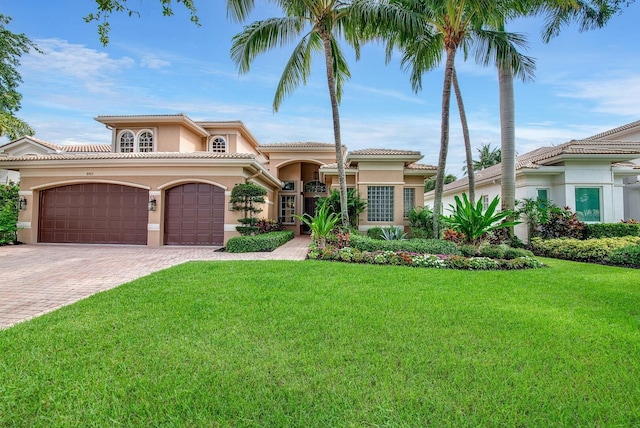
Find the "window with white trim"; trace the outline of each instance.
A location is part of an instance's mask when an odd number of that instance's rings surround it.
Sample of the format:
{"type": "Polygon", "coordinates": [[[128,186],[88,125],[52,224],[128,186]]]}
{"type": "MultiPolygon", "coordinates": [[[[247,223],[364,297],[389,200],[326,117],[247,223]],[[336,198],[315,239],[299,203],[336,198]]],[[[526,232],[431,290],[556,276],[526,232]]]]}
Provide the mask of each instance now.
{"type": "Polygon", "coordinates": [[[483,196],[482,194],[482,206],[483,210],[487,210],[489,206],[489,195],[484,194],[483,196]]]}
{"type": "Polygon", "coordinates": [[[294,215],[296,212],[296,195],[280,195],[280,214],[279,218],[281,223],[286,224],[295,224],[295,219],[294,215]]]}
{"type": "Polygon", "coordinates": [[[129,153],[134,152],[135,142],[135,137],[133,132],[127,130],[121,133],[118,142],[118,151],[122,153],[129,153]]]}
{"type": "Polygon", "coordinates": [[[394,186],[369,186],[367,190],[367,221],[391,222],[394,221],[394,186]]]}
{"type": "Polygon", "coordinates": [[[575,187],[576,214],[579,220],[585,222],[597,222],[601,221],[601,207],[600,188],[594,187],[588,188],[590,187],[581,188],[575,187]]]}
{"type": "Polygon", "coordinates": [[[227,151],[227,143],[225,139],[223,137],[219,136],[215,136],[211,139],[210,146],[210,150],[211,152],[222,153],[226,153],[227,151]]]}
{"type": "Polygon", "coordinates": [[[415,188],[403,188],[403,218],[407,218],[409,213],[415,206],[415,188]]]}
{"type": "Polygon", "coordinates": [[[154,152],[154,141],[153,134],[150,130],[145,130],[139,133],[138,140],[138,152],[154,152]]]}

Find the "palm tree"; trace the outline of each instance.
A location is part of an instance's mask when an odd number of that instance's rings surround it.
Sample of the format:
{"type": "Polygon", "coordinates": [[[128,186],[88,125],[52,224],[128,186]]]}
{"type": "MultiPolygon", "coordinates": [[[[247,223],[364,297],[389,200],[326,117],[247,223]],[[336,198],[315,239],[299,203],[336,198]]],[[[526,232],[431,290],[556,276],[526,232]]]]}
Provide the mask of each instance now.
{"type": "MultiPolygon", "coordinates": [[[[562,26],[572,22],[578,22],[582,31],[603,27],[611,16],[620,10],[621,4],[629,2],[622,0],[517,0],[511,3],[510,9],[503,14],[503,19],[496,24],[497,28],[504,30],[507,21],[517,17],[540,14],[546,15],[546,23],[543,29],[543,39],[546,43],[552,38],[558,35],[562,26]]],[[[506,62],[496,63],[498,69],[500,100],[501,146],[502,155],[501,170],[501,190],[502,210],[515,210],[515,166],[516,162],[515,139],[515,102],[513,84],[513,74],[508,64],[508,58],[506,62]]]]}
{"type": "MultiPolygon", "coordinates": [[[[311,60],[313,52],[322,52],[325,60],[326,76],[331,104],[336,156],[339,177],[342,227],[349,227],[346,180],[340,127],[339,106],[344,84],[351,74],[337,39],[342,37],[355,48],[357,58],[359,54],[359,45],[354,31],[352,7],[354,2],[331,0],[270,0],[281,8],[285,16],[257,21],[247,26],[233,38],[231,52],[232,58],[242,74],[248,72],[252,61],[260,54],[275,47],[299,40],[284,70],[276,90],[272,109],[277,112],[284,97],[289,95],[302,83],[306,83],[311,70],[311,60]]],[[[231,17],[240,21],[245,19],[254,5],[254,0],[228,0],[228,12],[231,17]]]]}
{"type": "MultiPolygon", "coordinates": [[[[384,27],[389,17],[383,13],[377,14],[382,20],[374,25],[381,26],[380,36],[388,39],[387,48],[387,60],[397,46],[402,50],[401,66],[411,70],[410,78],[414,91],[420,91],[422,74],[436,67],[440,62],[444,53],[446,60],[442,96],[440,152],[439,156],[434,199],[434,236],[439,236],[439,217],[441,206],[449,138],[449,114],[451,87],[455,79],[455,57],[460,47],[466,54],[470,49],[476,52],[476,61],[486,64],[497,58],[510,57],[514,71],[518,73],[531,74],[533,67],[533,60],[518,53],[517,48],[524,44],[524,39],[519,35],[488,29],[487,25],[501,18],[507,0],[390,0],[391,4],[399,5],[417,24],[408,25],[403,28],[384,27]]],[[[464,107],[460,101],[458,105],[464,118],[464,107]]],[[[457,98],[461,101],[458,87],[457,98]]]]}
{"type": "MultiPolygon", "coordinates": [[[[475,149],[479,154],[479,160],[472,160],[472,167],[473,171],[479,171],[494,165],[501,163],[501,148],[492,148],[490,144],[484,144],[480,148],[475,149]]],[[[462,170],[465,174],[468,170],[468,166],[463,166],[462,170]]]]}

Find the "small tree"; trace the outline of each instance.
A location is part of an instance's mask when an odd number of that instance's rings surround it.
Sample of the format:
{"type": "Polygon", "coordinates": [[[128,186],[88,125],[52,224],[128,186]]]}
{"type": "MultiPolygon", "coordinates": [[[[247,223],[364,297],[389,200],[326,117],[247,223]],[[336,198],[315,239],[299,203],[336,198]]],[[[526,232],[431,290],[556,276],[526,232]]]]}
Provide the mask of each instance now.
{"type": "MultiPolygon", "coordinates": [[[[349,223],[351,227],[357,227],[360,214],[365,211],[367,205],[366,201],[362,200],[357,192],[353,189],[349,189],[347,192],[347,208],[349,219],[349,223]]],[[[326,206],[329,213],[334,213],[339,216],[340,221],[342,216],[340,192],[336,189],[326,197],[318,198],[317,204],[317,209],[326,206]]]]}
{"type": "Polygon", "coordinates": [[[18,203],[19,199],[18,186],[11,184],[7,185],[0,185],[0,245],[3,245],[17,242],[18,203]]]}
{"type": "Polygon", "coordinates": [[[244,226],[237,226],[235,229],[243,235],[248,235],[257,234],[259,228],[256,224],[259,220],[253,215],[263,210],[255,205],[266,202],[264,197],[268,192],[262,187],[252,183],[244,183],[240,184],[236,184],[232,190],[230,202],[233,204],[233,209],[237,211],[243,211],[245,216],[238,221],[244,226]]]}

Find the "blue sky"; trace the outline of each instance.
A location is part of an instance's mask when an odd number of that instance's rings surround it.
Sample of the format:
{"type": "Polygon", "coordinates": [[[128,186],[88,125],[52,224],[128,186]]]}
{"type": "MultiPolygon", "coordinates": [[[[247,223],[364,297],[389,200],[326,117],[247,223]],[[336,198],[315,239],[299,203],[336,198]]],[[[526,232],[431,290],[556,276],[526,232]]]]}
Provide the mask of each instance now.
{"type": "MultiPolygon", "coordinates": [[[[322,58],[316,58],[311,80],[284,101],[278,113],[272,112],[273,95],[283,67],[293,48],[288,46],[267,53],[256,59],[249,74],[239,75],[229,55],[231,39],[243,26],[227,20],[224,0],[195,0],[202,26],[194,26],[180,3],[175,6],[175,17],[162,17],[159,0],[129,0],[130,6],[141,12],[141,18],[115,14],[111,20],[110,44],[104,48],[99,41],[96,23],[86,24],[82,17],[93,11],[93,2],[85,0],[3,0],[1,13],[14,18],[9,27],[14,32],[24,32],[46,53],[23,56],[21,66],[23,103],[19,115],[35,129],[37,137],[58,144],[110,143],[110,132],[92,119],[99,115],[158,114],[184,113],[196,120],[242,120],[261,143],[301,141],[333,142],[331,114],[322,58]]],[[[535,81],[516,84],[516,133],[518,153],[585,137],[640,119],[640,1],[613,18],[606,28],[580,34],[575,27],[565,28],[560,36],[545,46],[540,40],[541,19],[520,20],[511,24],[508,30],[527,34],[530,44],[527,54],[538,60],[535,81]]],[[[399,67],[398,56],[386,66],[382,45],[366,45],[357,63],[350,47],[343,45],[351,66],[352,78],[347,84],[341,106],[343,143],[351,150],[370,148],[390,148],[422,151],[424,163],[437,164],[440,136],[440,107],[443,73],[441,67],[424,76],[422,93],[413,94],[407,75],[399,67]]],[[[474,147],[489,143],[499,147],[498,83],[495,69],[478,66],[458,56],[457,67],[474,147]]],[[[456,107],[452,102],[451,139],[447,172],[460,176],[464,153],[456,107]]],[[[262,4],[254,12],[249,21],[280,15],[279,9],[262,4]]]]}

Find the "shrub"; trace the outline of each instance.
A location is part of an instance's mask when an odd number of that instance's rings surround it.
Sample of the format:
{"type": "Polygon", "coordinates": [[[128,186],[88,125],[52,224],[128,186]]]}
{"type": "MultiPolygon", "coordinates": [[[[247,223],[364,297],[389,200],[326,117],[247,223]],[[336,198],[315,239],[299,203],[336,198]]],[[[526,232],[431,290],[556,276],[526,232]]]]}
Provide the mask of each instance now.
{"type": "Polygon", "coordinates": [[[294,231],[281,231],[279,232],[272,232],[264,234],[252,236],[246,236],[234,237],[228,240],[227,243],[226,250],[231,253],[258,252],[269,252],[289,241],[294,238],[294,231]]]}
{"type": "Polygon", "coordinates": [[[401,241],[391,241],[377,240],[358,235],[351,235],[349,244],[352,248],[356,248],[361,251],[375,252],[376,251],[405,251],[414,253],[429,254],[459,254],[459,250],[454,243],[448,241],[432,239],[420,239],[401,241]]]}
{"type": "Polygon", "coordinates": [[[477,250],[476,246],[470,245],[461,245],[457,248],[459,248],[461,254],[467,257],[472,257],[476,256],[477,250]]]}
{"type": "Polygon", "coordinates": [[[640,237],[622,237],[620,238],[607,238],[583,240],[565,238],[544,240],[540,238],[536,238],[532,239],[530,245],[534,253],[538,255],[570,260],[602,263],[607,261],[609,256],[616,250],[634,245],[640,244],[640,237]]]}
{"type": "Polygon", "coordinates": [[[635,267],[640,267],[640,244],[625,247],[613,250],[607,257],[607,262],[614,264],[635,267]]]}
{"type": "Polygon", "coordinates": [[[540,223],[535,230],[535,236],[547,239],[562,238],[582,239],[584,235],[584,231],[585,224],[579,221],[576,214],[567,207],[561,208],[553,205],[549,210],[548,218],[546,222],[540,223]]]}
{"type": "Polygon", "coordinates": [[[329,206],[325,204],[320,206],[316,211],[314,218],[307,214],[302,215],[304,216],[295,215],[295,217],[308,226],[312,233],[312,239],[318,246],[323,247],[329,234],[330,234],[340,218],[336,213],[330,211],[329,206]]]}
{"type": "Polygon", "coordinates": [[[498,245],[483,244],[479,247],[478,251],[478,255],[482,257],[494,259],[499,259],[504,258],[505,247],[498,245]]]}
{"type": "MultiPolygon", "coordinates": [[[[353,189],[348,189],[347,194],[347,214],[348,212],[350,226],[354,227],[358,226],[359,216],[366,208],[367,202],[360,198],[359,194],[353,189]]],[[[326,207],[329,213],[333,213],[338,216],[340,222],[341,217],[341,212],[340,193],[338,190],[334,190],[326,197],[318,198],[316,205],[317,209],[322,207],[326,207]]]]}
{"type": "Polygon", "coordinates": [[[12,184],[7,185],[0,185],[0,245],[3,245],[13,243],[17,241],[17,225],[18,215],[19,187],[12,184]]]}
{"type": "Polygon", "coordinates": [[[605,238],[631,236],[640,236],[640,224],[635,223],[594,223],[594,224],[585,224],[585,239],[596,238],[605,238]]]}
{"type": "Polygon", "coordinates": [[[258,221],[253,215],[263,210],[257,206],[265,202],[265,197],[267,193],[266,189],[253,183],[248,182],[244,183],[236,184],[232,190],[230,200],[233,210],[244,212],[244,217],[238,220],[243,225],[235,227],[238,232],[246,236],[258,233],[259,227],[255,225],[258,221]]]}
{"type": "Polygon", "coordinates": [[[505,248],[503,258],[507,260],[510,260],[518,258],[527,257],[533,257],[534,255],[532,252],[523,248],[505,248]]]}
{"type": "Polygon", "coordinates": [[[367,230],[366,236],[372,239],[376,239],[380,240],[383,239],[382,234],[382,228],[380,227],[372,227],[367,230]]]}
{"type": "Polygon", "coordinates": [[[256,227],[258,227],[258,234],[271,233],[269,232],[283,231],[284,227],[282,223],[272,219],[261,219],[256,222],[256,227]]]}

